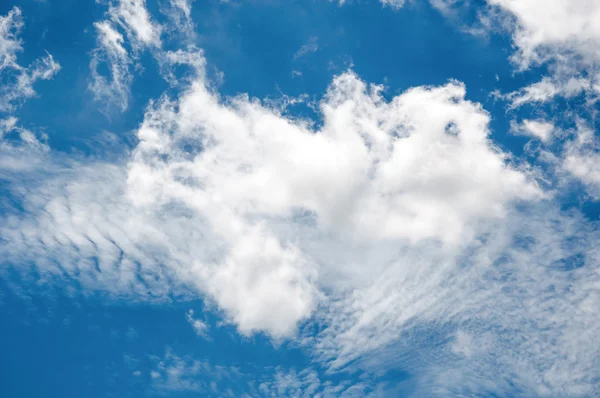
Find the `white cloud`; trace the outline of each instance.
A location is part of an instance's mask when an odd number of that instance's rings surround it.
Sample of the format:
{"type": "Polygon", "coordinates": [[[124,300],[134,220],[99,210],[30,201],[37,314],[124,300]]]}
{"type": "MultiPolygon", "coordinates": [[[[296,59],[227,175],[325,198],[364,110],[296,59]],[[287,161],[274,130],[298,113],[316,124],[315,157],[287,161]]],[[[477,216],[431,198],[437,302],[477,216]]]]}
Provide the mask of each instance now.
{"type": "MultiPolygon", "coordinates": [[[[531,172],[496,147],[489,137],[489,114],[478,104],[466,100],[465,86],[455,81],[439,87],[414,87],[388,101],[381,96],[381,87],[366,84],[350,71],[335,78],[320,105],[324,123],[316,131],[310,121],[286,117],[278,109],[244,96],[223,99],[206,81],[202,53],[172,52],[171,62],[189,64],[197,75],[178,98],[163,97],[149,105],[134,150],[113,161],[78,159],[66,161],[56,154],[46,155],[44,168],[2,172],[12,194],[20,199],[24,211],[9,210],[0,224],[2,258],[13,264],[34,264],[43,282],[65,283],[74,278],[87,292],[98,291],[139,300],[159,300],[186,294],[211,299],[243,335],[263,331],[276,338],[293,336],[298,325],[309,319],[327,327],[313,340],[313,354],[333,367],[383,363],[400,367],[409,363],[420,375],[415,382],[424,396],[435,391],[470,394],[509,389],[507,380],[533,395],[586,395],[595,388],[594,367],[600,355],[594,340],[600,324],[590,315],[600,302],[595,231],[578,214],[561,214],[537,185],[531,172]]],[[[202,365],[172,357],[151,373],[159,386],[182,386],[194,392],[199,386],[185,375],[201,371],[202,365]]]]}
{"type": "Polygon", "coordinates": [[[165,29],[180,32],[189,41],[193,42],[196,38],[196,27],[191,15],[192,9],[192,5],[195,0],[171,0],[161,8],[161,12],[169,18],[170,23],[163,28],[165,29]]]}
{"type": "Polygon", "coordinates": [[[538,139],[544,143],[549,142],[552,138],[552,134],[556,127],[553,124],[543,120],[532,120],[524,119],[521,124],[511,123],[511,131],[515,134],[529,136],[538,139]]]}
{"type": "Polygon", "coordinates": [[[513,38],[518,50],[516,59],[522,67],[527,67],[532,64],[538,64],[553,60],[560,55],[568,55],[573,52],[587,63],[600,61],[600,53],[597,49],[600,44],[600,29],[596,22],[600,16],[600,3],[593,0],[487,0],[489,4],[496,6],[512,14],[515,18],[517,25],[514,31],[513,38]]]}
{"type": "Polygon", "coordinates": [[[552,102],[558,95],[568,99],[584,93],[593,93],[595,89],[594,82],[590,79],[578,77],[566,77],[554,75],[553,77],[545,77],[540,81],[524,87],[516,91],[500,96],[510,102],[510,108],[515,109],[527,104],[542,104],[552,102]]]}
{"type": "Polygon", "coordinates": [[[292,368],[269,367],[253,368],[248,373],[249,367],[247,363],[244,367],[244,371],[233,365],[218,365],[205,360],[199,360],[189,356],[179,356],[171,348],[167,347],[165,354],[161,357],[154,356],[150,358],[154,363],[151,372],[153,389],[158,393],[165,394],[184,391],[201,393],[208,396],[243,397],[310,397],[321,398],[337,396],[342,397],[384,397],[384,385],[363,377],[357,381],[346,380],[343,374],[332,377],[335,381],[325,379],[314,370],[309,368],[298,371],[292,368]]]}
{"type": "Polygon", "coordinates": [[[0,157],[6,164],[0,165],[1,168],[17,170],[27,166],[28,159],[16,160],[19,156],[23,155],[23,151],[46,152],[49,148],[45,142],[46,136],[42,135],[42,141],[31,131],[19,125],[17,117],[10,116],[4,119],[0,119],[0,152],[5,152],[5,156],[0,157]]]}
{"type": "Polygon", "coordinates": [[[307,369],[298,372],[293,369],[284,369],[278,368],[270,375],[264,376],[253,384],[250,385],[249,396],[280,397],[314,397],[318,398],[331,397],[380,397],[389,396],[389,392],[384,394],[384,386],[365,379],[354,382],[347,380],[343,380],[336,382],[322,379],[315,370],[307,369]]]}
{"type": "MultiPolygon", "coordinates": [[[[600,16],[600,3],[594,0],[485,0],[489,7],[483,11],[479,10],[479,15],[486,29],[510,28],[517,51],[513,58],[522,70],[535,65],[539,65],[550,61],[576,64],[584,66],[596,65],[600,58],[598,47],[600,43],[600,30],[596,22],[600,16]],[[508,21],[507,16],[513,21],[508,21]]],[[[475,4],[469,1],[451,0],[428,0],[431,5],[447,15],[454,7],[465,5],[470,6],[475,4]]],[[[381,4],[396,9],[403,7],[408,1],[404,0],[380,0],[381,4]]]]}
{"type": "Polygon", "coordinates": [[[153,22],[147,9],[145,0],[118,0],[116,5],[112,4],[108,11],[108,15],[113,22],[121,27],[127,34],[130,41],[136,46],[161,47],[161,40],[160,38],[162,29],[161,25],[153,22]]]}
{"type": "Polygon", "coordinates": [[[311,37],[306,44],[302,45],[298,51],[294,54],[294,60],[296,60],[310,53],[316,52],[319,48],[318,43],[318,38],[316,37],[311,37]]]}
{"type": "Polygon", "coordinates": [[[194,318],[194,312],[191,308],[186,314],[186,319],[188,322],[192,327],[197,335],[206,338],[208,338],[208,326],[202,321],[196,318],[194,318]]]}
{"type": "Polygon", "coordinates": [[[115,4],[111,4],[107,13],[107,19],[94,24],[97,35],[97,46],[92,55],[90,62],[91,79],[88,88],[93,92],[95,100],[102,105],[103,111],[107,112],[114,104],[122,111],[127,110],[130,91],[130,87],[133,77],[130,69],[136,60],[139,52],[145,48],[156,49],[161,47],[161,38],[162,26],[153,22],[146,8],[145,0],[120,0],[115,4]],[[108,66],[110,76],[105,76],[99,72],[99,67],[104,64],[108,66]],[[124,35],[120,32],[119,27],[125,34],[132,53],[125,47],[126,41],[124,35]]]}
{"type": "Polygon", "coordinates": [[[600,149],[594,135],[594,131],[583,124],[579,124],[576,134],[574,139],[566,143],[565,148],[562,167],[574,177],[582,182],[588,189],[590,193],[596,200],[600,199],[600,149]]]}
{"type": "Polygon", "coordinates": [[[384,6],[388,6],[392,8],[393,9],[399,9],[405,5],[406,1],[407,0],[380,0],[380,1],[384,6]]]}
{"type": "Polygon", "coordinates": [[[188,357],[181,357],[173,353],[171,349],[167,348],[164,358],[156,358],[158,362],[155,369],[150,372],[154,389],[161,393],[167,393],[177,391],[193,391],[198,392],[205,391],[205,383],[199,378],[207,374],[214,377],[215,370],[207,363],[199,361],[188,357]]]}
{"type": "Polygon", "coordinates": [[[19,38],[20,32],[24,25],[21,10],[17,7],[12,8],[6,16],[0,16],[0,71],[9,68],[18,70],[21,68],[16,61],[16,54],[22,50],[21,42],[19,38]]]}
{"type": "Polygon", "coordinates": [[[150,107],[138,132],[139,141],[125,170],[119,165],[104,164],[74,165],[77,171],[64,171],[25,197],[28,216],[6,223],[2,233],[16,243],[5,249],[16,258],[28,252],[51,272],[77,273],[92,289],[105,289],[117,295],[160,295],[185,284],[215,300],[243,334],[263,330],[277,337],[293,334],[296,324],[310,316],[318,300],[318,274],[335,272],[341,259],[305,250],[313,244],[299,239],[298,229],[308,237],[333,236],[350,245],[381,241],[418,242],[437,239],[449,247],[470,242],[480,224],[502,218],[513,202],[538,200],[543,195],[530,176],[507,163],[508,158],[487,139],[489,116],[479,105],[464,100],[465,88],[456,82],[438,88],[414,88],[386,103],[378,93],[379,87],[369,87],[350,72],[335,78],[321,106],[325,122],[320,131],[312,131],[302,122],[283,118],[277,111],[242,97],[224,101],[207,89],[201,76],[178,101],[161,100],[150,107]]]}
{"type": "Polygon", "coordinates": [[[395,368],[405,369],[413,374],[416,391],[414,396],[507,395],[513,394],[516,389],[532,396],[590,396],[597,387],[594,368],[600,354],[593,337],[600,329],[600,322],[592,315],[600,300],[597,231],[589,229],[577,214],[562,214],[553,206],[538,206],[514,213],[471,246],[453,257],[431,244],[399,248],[397,254],[383,259],[379,267],[373,263],[359,274],[362,285],[356,285],[332,301],[321,322],[327,326],[316,341],[317,353],[334,367],[358,366],[373,370],[395,368]]]}
{"type": "Polygon", "coordinates": [[[512,58],[520,71],[534,66],[547,65],[550,77],[508,95],[513,107],[532,102],[546,102],[559,95],[569,98],[583,93],[596,97],[600,91],[598,81],[600,77],[600,53],[598,49],[600,42],[600,30],[595,22],[600,16],[600,3],[592,0],[486,0],[490,7],[486,12],[481,13],[482,21],[489,27],[500,25],[511,32],[516,51],[512,58]]]}
{"type": "Polygon", "coordinates": [[[14,110],[15,106],[20,105],[23,101],[36,95],[33,86],[38,80],[49,80],[60,70],[60,66],[49,53],[36,60],[28,67],[23,67],[17,63],[17,54],[23,50],[21,40],[19,36],[24,25],[21,9],[15,6],[6,16],[0,16],[0,77],[3,83],[0,87],[0,112],[9,112],[14,110]]]}
{"type": "Polygon", "coordinates": [[[107,104],[115,104],[123,111],[128,108],[129,88],[132,80],[132,76],[129,69],[131,62],[127,51],[123,46],[124,39],[122,35],[114,29],[110,22],[106,21],[102,21],[94,24],[98,35],[98,45],[90,62],[91,78],[89,88],[94,94],[96,102],[107,104]],[[98,69],[100,64],[104,62],[110,67],[110,79],[100,74],[98,69]]]}

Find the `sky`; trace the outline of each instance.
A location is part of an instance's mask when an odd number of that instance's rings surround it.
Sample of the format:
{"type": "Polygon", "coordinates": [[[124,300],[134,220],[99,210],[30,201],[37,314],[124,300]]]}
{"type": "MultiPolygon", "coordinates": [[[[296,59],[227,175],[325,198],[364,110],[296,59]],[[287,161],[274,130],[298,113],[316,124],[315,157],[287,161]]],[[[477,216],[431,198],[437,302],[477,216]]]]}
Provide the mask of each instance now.
{"type": "Polygon", "coordinates": [[[8,0],[0,3],[0,397],[92,397],[595,397],[600,395],[600,146],[596,122],[600,108],[600,1],[586,0],[8,0]]]}

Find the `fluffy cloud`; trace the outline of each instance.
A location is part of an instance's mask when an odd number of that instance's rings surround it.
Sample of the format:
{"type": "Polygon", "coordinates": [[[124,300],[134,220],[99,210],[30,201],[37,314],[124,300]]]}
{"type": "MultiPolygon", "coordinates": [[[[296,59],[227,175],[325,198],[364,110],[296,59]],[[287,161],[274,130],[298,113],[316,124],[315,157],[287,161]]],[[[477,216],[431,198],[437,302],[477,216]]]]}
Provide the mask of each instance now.
{"type": "Polygon", "coordinates": [[[558,95],[569,99],[582,93],[595,99],[600,92],[600,54],[597,49],[600,42],[600,30],[595,22],[600,15],[600,4],[594,1],[584,0],[560,0],[549,2],[541,0],[486,0],[490,7],[489,12],[481,14],[483,20],[489,24],[502,25],[511,32],[516,51],[512,58],[520,71],[535,66],[545,65],[548,69],[548,76],[536,83],[508,95],[513,107],[517,107],[527,103],[536,103],[552,101],[558,95]]]}
{"type": "MultiPolygon", "coordinates": [[[[585,0],[559,0],[550,2],[537,0],[487,0],[490,5],[510,16],[513,20],[511,26],[514,44],[517,50],[513,57],[520,69],[526,69],[532,66],[548,65],[548,76],[537,82],[504,96],[510,103],[512,109],[528,104],[538,106],[551,105],[558,96],[570,101],[578,96],[584,96],[585,102],[574,103],[573,108],[556,115],[555,119],[581,126],[594,118],[594,108],[600,92],[600,30],[595,22],[600,16],[600,2],[585,0]]],[[[561,167],[569,175],[578,179],[586,186],[593,197],[598,197],[598,171],[595,165],[600,157],[591,132],[579,130],[576,137],[565,145],[559,154],[561,167]]],[[[532,125],[530,121],[528,126],[524,125],[518,131],[545,136],[550,126],[532,125]]]]}
{"type": "MultiPolygon", "coordinates": [[[[565,61],[567,57],[570,62],[587,65],[596,64],[600,59],[600,53],[597,49],[600,42],[600,30],[596,22],[600,15],[600,4],[593,0],[554,0],[550,2],[543,0],[485,0],[489,7],[488,11],[479,13],[486,25],[494,24],[504,27],[509,26],[512,31],[514,43],[517,49],[514,59],[521,69],[526,69],[533,65],[538,65],[551,61],[565,61]],[[513,21],[506,21],[507,16],[513,21]]],[[[444,13],[448,13],[453,8],[465,4],[471,6],[473,2],[456,0],[428,0],[431,5],[444,13]]],[[[380,0],[381,4],[396,9],[403,7],[408,1],[404,0],[380,0]]]]}
{"type": "MultiPolygon", "coordinates": [[[[549,76],[539,82],[508,95],[514,107],[530,102],[544,102],[552,99],[558,95],[570,97],[584,92],[596,96],[600,93],[600,53],[597,49],[600,44],[600,30],[595,22],[600,16],[600,4],[592,0],[557,0],[553,1],[537,0],[486,0],[487,9],[476,9],[482,26],[465,29],[476,34],[486,34],[490,31],[507,30],[511,34],[516,51],[511,57],[518,69],[522,71],[534,66],[548,65],[550,70],[549,76]]],[[[456,0],[429,0],[430,5],[449,17],[455,9],[474,6],[472,2],[456,0]]],[[[397,10],[408,3],[404,0],[379,0],[384,5],[397,10]]]]}
{"type": "Polygon", "coordinates": [[[574,55],[582,57],[583,62],[591,63],[600,60],[600,54],[597,49],[600,42],[600,29],[595,21],[600,17],[600,4],[592,0],[556,0],[551,2],[540,0],[487,0],[489,4],[499,7],[513,15],[517,23],[513,37],[518,50],[516,58],[523,68],[533,64],[538,64],[554,59],[560,55],[574,55]]]}
{"type": "Polygon", "coordinates": [[[176,102],[164,98],[150,107],[137,134],[139,142],[125,168],[114,164],[70,165],[38,190],[26,193],[27,219],[11,218],[2,231],[14,244],[4,248],[16,258],[28,252],[55,273],[77,274],[91,288],[150,297],[166,293],[175,285],[187,285],[215,300],[243,334],[263,329],[276,337],[292,334],[298,322],[310,316],[319,298],[318,272],[331,273],[343,266],[342,259],[309,248],[324,235],[352,246],[377,242],[419,242],[434,240],[449,248],[467,244],[483,224],[502,218],[513,203],[540,199],[543,195],[527,171],[519,169],[487,139],[489,116],[479,105],[464,100],[465,88],[455,81],[445,86],[414,88],[386,103],[379,94],[380,87],[366,85],[350,72],[335,79],[321,105],[325,123],[319,131],[311,130],[304,121],[288,119],[275,110],[243,97],[222,100],[206,86],[202,74],[176,102]]]}
{"type": "MultiPolygon", "coordinates": [[[[322,101],[323,126],[316,132],[307,121],[291,119],[257,101],[242,97],[223,99],[208,88],[201,74],[176,101],[164,98],[152,105],[138,131],[139,142],[126,163],[57,164],[55,176],[39,175],[43,187],[13,192],[24,197],[24,212],[9,215],[2,229],[4,259],[14,263],[35,263],[37,272],[47,281],[75,279],[87,291],[109,292],[114,296],[154,301],[184,295],[202,295],[213,301],[244,335],[263,330],[275,337],[291,336],[299,322],[312,316],[327,326],[312,346],[316,357],[337,369],[394,343],[414,347],[416,330],[436,336],[427,324],[445,325],[442,330],[460,330],[458,339],[436,368],[413,359],[421,367],[424,385],[456,391],[448,382],[466,376],[475,364],[483,369],[472,383],[475,392],[489,372],[483,349],[515,355],[518,347],[523,374],[540,380],[521,384],[536,392],[549,376],[532,362],[549,363],[552,358],[534,352],[546,343],[535,338],[536,327],[511,327],[510,337],[501,335],[512,320],[529,315],[518,307],[525,297],[533,297],[527,307],[540,305],[533,291],[560,304],[564,291],[551,296],[541,294],[551,285],[562,286],[567,282],[549,266],[570,255],[572,249],[544,254],[552,244],[542,240],[533,252],[525,243],[545,239],[545,218],[525,231],[525,215],[514,212],[514,204],[538,201],[543,195],[525,168],[519,169],[487,139],[489,116],[479,105],[464,100],[465,88],[455,81],[441,87],[415,87],[387,102],[380,96],[379,87],[367,85],[350,72],[336,78],[322,101]],[[464,368],[454,377],[427,379],[448,370],[444,365],[460,354],[464,368]],[[521,235],[525,250],[509,246],[521,235]],[[525,346],[515,343],[525,336],[532,344],[525,346]],[[528,275],[522,267],[535,261],[528,275]]],[[[552,338],[580,331],[564,318],[573,304],[567,300],[554,311],[539,312],[535,324],[556,331],[552,338]],[[546,315],[559,322],[556,327],[546,324],[546,315]]],[[[574,352],[589,352],[580,369],[597,355],[581,338],[574,352]]],[[[549,388],[573,388],[575,381],[569,379],[549,388]]],[[[516,370],[506,358],[500,370],[510,372],[516,370]]],[[[180,53],[177,60],[198,60],[180,53]]],[[[589,379],[576,384],[589,389],[589,379]]]]}

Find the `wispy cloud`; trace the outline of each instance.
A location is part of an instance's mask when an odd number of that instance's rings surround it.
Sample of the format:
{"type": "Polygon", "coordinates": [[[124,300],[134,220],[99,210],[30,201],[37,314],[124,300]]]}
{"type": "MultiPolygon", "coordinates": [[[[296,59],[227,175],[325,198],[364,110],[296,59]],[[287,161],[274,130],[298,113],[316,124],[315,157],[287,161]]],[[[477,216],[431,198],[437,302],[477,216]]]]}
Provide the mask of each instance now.
{"type": "Polygon", "coordinates": [[[169,18],[170,22],[163,28],[171,32],[177,32],[183,36],[183,38],[192,43],[195,41],[197,36],[196,31],[196,26],[192,18],[192,7],[194,0],[170,0],[163,5],[160,11],[169,18]]]}
{"type": "Polygon", "coordinates": [[[168,346],[163,357],[151,357],[154,364],[150,372],[153,389],[157,392],[165,395],[174,392],[193,392],[200,393],[205,396],[236,397],[328,397],[336,396],[345,397],[383,397],[385,385],[366,378],[356,381],[346,379],[345,375],[338,375],[330,380],[321,376],[318,372],[309,368],[298,371],[292,368],[258,368],[246,365],[244,369],[252,371],[244,371],[239,367],[232,365],[222,365],[214,364],[206,360],[199,360],[189,356],[181,356],[168,346]]]}
{"type": "Polygon", "coordinates": [[[153,21],[147,9],[145,0],[118,0],[116,4],[112,4],[109,9],[107,15],[112,22],[120,26],[126,33],[129,39],[133,44],[135,48],[144,46],[153,47],[161,47],[161,37],[162,26],[153,21]]]}
{"type": "Polygon", "coordinates": [[[204,338],[208,338],[208,325],[204,322],[194,317],[195,313],[191,308],[186,314],[186,319],[193,329],[195,333],[199,336],[204,338]]]}
{"type": "Polygon", "coordinates": [[[6,16],[0,16],[0,77],[3,83],[0,89],[0,112],[8,112],[12,111],[25,100],[36,95],[33,85],[39,80],[49,80],[60,70],[60,66],[50,54],[35,60],[29,67],[24,67],[17,63],[17,54],[23,50],[21,41],[19,37],[24,24],[21,9],[15,6],[6,16]]]}
{"type": "Polygon", "coordinates": [[[127,51],[123,46],[124,39],[122,35],[112,27],[109,21],[105,21],[94,24],[98,35],[98,46],[95,51],[90,62],[91,80],[89,88],[94,94],[95,100],[101,103],[110,104],[115,103],[122,111],[127,110],[129,94],[129,90],[132,79],[132,75],[130,71],[131,61],[127,51]],[[103,76],[99,72],[99,64],[106,63],[110,69],[110,77],[103,76]]]}
{"type": "Polygon", "coordinates": [[[319,48],[318,43],[318,38],[313,36],[314,37],[310,37],[307,43],[301,46],[299,50],[294,54],[294,60],[296,60],[302,57],[307,55],[307,54],[316,52],[319,48]]]}
{"type": "Polygon", "coordinates": [[[90,63],[91,78],[89,88],[93,93],[95,100],[102,105],[104,112],[109,112],[112,106],[116,106],[121,111],[125,111],[128,106],[130,91],[130,86],[133,79],[131,68],[138,56],[139,52],[145,48],[156,49],[161,46],[161,38],[162,26],[153,22],[146,8],[145,0],[120,0],[115,3],[111,4],[106,14],[107,19],[94,24],[97,36],[97,48],[93,51],[90,63]],[[99,66],[104,64],[108,66],[109,76],[101,75],[99,66]]]}

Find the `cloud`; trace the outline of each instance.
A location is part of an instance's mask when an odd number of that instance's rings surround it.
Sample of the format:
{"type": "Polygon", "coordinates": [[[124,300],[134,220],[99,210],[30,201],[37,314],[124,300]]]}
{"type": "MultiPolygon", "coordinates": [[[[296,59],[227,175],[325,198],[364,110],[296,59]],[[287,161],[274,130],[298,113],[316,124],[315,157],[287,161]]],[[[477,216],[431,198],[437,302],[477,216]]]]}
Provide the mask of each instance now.
{"type": "Polygon", "coordinates": [[[95,51],[90,62],[91,78],[89,88],[94,94],[95,100],[100,103],[116,104],[122,112],[128,107],[129,89],[131,82],[133,78],[129,69],[131,62],[127,51],[123,46],[124,39],[120,32],[116,31],[108,21],[104,21],[94,24],[98,35],[98,46],[95,51]],[[110,69],[110,80],[106,77],[100,74],[98,67],[101,63],[106,63],[110,69]]]}
{"type": "MultiPolygon", "coordinates": [[[[520,69],[524,69],[549,62],[560,62],[564,68],[568,63],[585,67],[596,64],[600,59],[597,49],[600,42],[600,30],[595,22],[600,16],[600,3],[588,0],[557,0],[550,2],[543,0],[486,0],[488,7],[484,10],[477,10],[482,23],[488,29],[510,29],[516,49],[513,59],[520,69]]],[[[472,2],[462,2],[458,0],[429,0],[430,5],[447,15],[457,6],[472,6],[472,2]]],[[[397,10],[407,4],[407,0],[380,0],[381,4],[397,10]]],[[[476,27],[472,32],[480,32],[476,27]]]]}
{"type": "Polygon", "coordinates": [[[555,126],[553,124],[543,120],[531,120],[525,119],[519,124],[513,122],[511,125],[511,130],[514,134],[527,136],[538,139],[544,143],[549,142],[552,138],[552,133],[555,129],[555,126]]]}
{"type": "Polygon", "coordinates": [[[600,15],[600,6],[597,2],[585,0],[560,0],[549,2],[541,0],[526,0],[522,1],[504,0],[486,0],[490,7],[485,11],[479,13],[481,21],[487,29],[499,26],[511,33],[516,52],[511,57],[518,70],[522,71],[534,67],[543,66],[547,68],[549,76],[544,77],[541,81],[511,93],[507,96],[513,108],[529,103],[548,102],[558,96],[569,98],[582,94],[596,99],[600,91],[600,55],[597,50],[600,40],[600,31],[594,22],[600,15]]]}
{"type": "Polygon", "coordinates": [[[186,314],[186,319],[188,322],[193,328],[195,333],[199,336],[206,338],[208,338],[208,326],[202,321],[198,319],[194,318],[194,312],[191,308],[186,314]]]}
{"type": "Polygon", "coordinates": [[[307,250],[318,236],[331,236],[353,246],[381,241],[417,243],[433,239],[450,248],[471,241],[482,224],[502,218],[513,203],[538,200],[544,196],[527,171],[516,166],[487,139],[489,116],[479,105],[464,100],[465,88],[456,82],[440,87],[414,88],[386,103],[376,86],[368,86],[350,72],[335,78],[321,105],[325,123],[319,131],[311,131],[303,120],[291,120],[251,99],[240,97],[224,100],[207,88],[202,73],[178,100],[161,99],[150,107],[137,134],[139,142],[126,164],[67,162],[56,175],[38,174],[47,183],[23,196],[26,213],[7,221],[1,233],[14,244],[4,248],[7,257],[21,263],[28,254],[49,273],[77,276],[85,287],[120,294],[152,298],[186,286],[213,299],[243,334],[264,330],[276,337],[290,336],[299,322],[308,318],[319,300],[317,274],[335,272],[346,259],[307,250]]]}
{"type": "MultiPolygon", "coordinates": [[[[134,147],[96,157],[68,157],[56,152],[40,154],[28,169],[1,169],[10,203],[0,222],[0,254],[10,268],[37,282],[74,286],[86,294],[97,292],[116,298],[155,301],[202,297],[215,303],[222,315],[245,335],[264,332],[277,339],[294,336],[299,328],[318,332],[302,336],[314,358],[332,369],[367,366],[409,369],[416,373],[411,384],[420,396],[495,393],[501,395],[520,389],[527,395],[591,395],[598,386],[594,376],[600,352],[595,341],[600,325],[592,315],[599,303],[597,227],[575,212],[565,213],[537,183],[534,169],[496,147],[489,136],[490,115],[478,104],[466,99],[466,86],[453,80],[442,86],[413,87],[387,101],[380,86],[367,84],[351,71],[335,77],[319,105],[323,124],[287,116],[267,102],[242,96],[223,98],[205,78],[203,53],[193,49],[161,54],[166,65],[188,64],[194,74],[179,95],[159,98],[148,106],[134,147]]],[[[209,370],[201,361],[169,354],[150,372],[158,391],[203,389],[194,377],[209,370]]],[[[264,382],[263,391],[315,391],[314,374],[281,371],[276,381],[264,382]]],[[[105,43],[118,55],[124,37],[107,21],[105,43]]],[[[352,386],[359,395],[371,390],[352,386]]]]}
{"type": "MultiPolygon", "coordinates": [[[[462,22],[462,18],[456,18],[456,11],[475,10],[479,22],[471,26],[463,26],[463,30],[478,35],[488,35],[491,31],[503,33],[508,32],[512,35],[515,51],[511,58],[518,70],[523,71],[532,67],[547,66],[549,70],[549,76],[538,82],[508,95],[514,108],[529,102],[545,102],[558,95],[570,97],[583,93],[597,97],[600,92],[600,54],[597,50],[600,40],[600,30],[595,22],[600,15],[600,3],[588,0],[558,0],[550,2],[543,0],[488,0],[480,7],[475,7],[473,2],[454,0],[429,0],[429,4],[446,16],[462,22]]],[[[380,0],[380,3],[393,9],[399,9],[409,2],[402,0],[380,0]]]]}
{"type": "Polygon", "coordinates": [[[296,60],[310,53],[318,51],[319,48],[318,43],[318,38],[316,37],[311,37],[306,44],[302,45],[298,51],[294,54],[294,60],[296,60]]]}
{"type": "Polygon", "coordinates": [[[583,63],[596,63],[600,58],[597,48],[600,43],[600,30],[595,22],[600,16],[600,6],[597,2],[586,0],[558,0],[550,2],[539,0],[487,0],[490,5],[498,7],[514,16],[516,24],[513,35],[514,42],[518,49],[515,59],[524,69],[533,64],[540,64],[556,58],[561,55],[571,55],[580,56],[583,63]]]}
{"type": "Polygon", "coordinates": [[[107,12],[112,22],[124,29],[129,39],[134,45],[134,47],[161,47],[161,39],[160,39],[162,28],[160,24],[153,22],[147,9],[145,0],[118,0],[116,5],[112,4],[107,12]]]}
{"type": "Polygon", "coordinates": [[[593,94],[596,90],[593,82],[589,79],[578,77],[571,77],[553,76],[551,77],[545,77],[540,81],[532,84],[510,93],[498,96],[508,101],[510,105],[510,109],[516,109],[526,104],[533,105],[549,104],[559,96],[570,99],[582,94],[593,94]]]}
{"type": "Polygon", "coordinates": [[[14,145],[19,145],[24,148],[31,150],[31,149],[45,151],[49,149],[47,145],[39,140],[34,133],[27,129],[18,125],[18,119],[13,116],[4,119],[0,119],[0,141],[4,150],[17,149],[14,145]],[[19,141],[10,140],[9,135],[13,132],[17,134],[19,141]]]}
{"type": "Polygon", "coordinates": [[[168,347],[163,358],[154,358],[156,362],[155,369],[150,372],[152,379],[153,388],[158,392],[162,394],[166,394],[174,392],[190,391],[207,393],[208,387],[208,383],[201,378],[208,376],[216,379],[222,374],[206,362],[200,361],[187,357],[181,357],[177,355],[168,347]]]}
{"type": "Polygon", "coordinates": [[[93,92],[95,100],[101,104],[103,112],[109,112],[112,106],[116,105],[119,110],[123,111],[127,110],[130,91],[130,86],[133,79],[131,67],[135,62],[140,51],[146,48],[155,49],[160,48],[162,27],[152,21],[146,7],[145,0],[119,0],[116,5],[112,2],[106,14],[107,19],[94,24],[97,35],[97,46],[93,52],[90,62],[91,75],[89,89],[93,92]],[[108,66],[109,76],[104,75],[99,71],[102,65],[108,66]],[[124,35],[119,30],[124,31],[129,47],[125,47],[126,41],[124,35]]]}
{"type": "Polygon", "coordinates": [[[10,10],[6,16],[0,16],[0,77],[3,83],[0,89],[0,112],[10,112],[27,99],[37,95],[32,86],[39,80],[49,80],[60,70],[60,66],[49,53],[38,59],[26,68],[17,63],[17,54],[23,50],[19,36],[24,25],[21,8],[15,7],[10,10]]]}
{"type": "Polygon", "coordinates": [[[399,248],[397,255],[378,267],[374,264],[360,274],[361,285],[355,285],[332,301],[322,320],[324,327],[315,344],[317,355],[335,368],[359,366],[370,369],[402,369],[411,372],[414,396],[511,395],[517,391],[534,396],[590,396],[597,389],[594,366],[600,355],[593,338],[600,325],[592,314],[600,299],[598,265],[597,230],[575,213],[562,213],[553,207],[538,206],[513,213],[502,223],[460,254],[452,256],[429,244],[399,248]]]}
{"type": "Polygon", "coordinates": [[[583,124],[579,124],[574,138],[566,143],[564,152],[562,165],[563,169],[582,182],[587,187],[589,192],[596,200],[600,199],[600,152],[597,140],[592,129],[583,124]]]}
{"type": "MultiPolygon", "coordinates": [[[[600,54],[597,49],[600,43],[600,30],[595,22],[600,15],[600,3],[586,0],[559,0],[550,2],[539,0],[487,0],[491,8],[482,16],[491,20],[509,19],[508,28],[511,32],[516,51],[512,58],[520,71],[533,67],[546,66],[548,75],[537,82],[500,97],[509,102],[509,108],[514,109],[527,105],[535,107],[550,107],[556,105],[555,101],[559,98],[567,100],[568,105],[567,109],[553,108],[554,118],[558,123],[576,125],[578,130],[585,123],[592,124],[595,117],[595,108],[600,92],[600,54]]],[[[579,131],[574,139],[559,145],[559,152],[551,155],[559,157],[558,162],[568,178],[575,177],[582,182],[592,196],[597,199],[597,171],[594,165],[598,157],[598,149],[589,132],[579,131]]],[[[530,123],[521,127],[518,131],[544,135],[550,126],[530,123]]]]}
{"type": "Polygon", "coordinates": [[[155,356],[151,357],[153,363],[151,373],[153,391],[166,395],[175,392],[182,392],[186,391],[200,393],[205,396],[248,397],[330,397],[334,396],[347,397],[380,397],[385,396],[383,392],[385,385],[364,377],[356,383],[346,379],[344,374],[335,377],[324,377],[310,367],[299,371],[293,368],[270,367],[258,368],[246,364],[242,367],[231,365],[221,365],[212,363],[207,360],[199,360],[189,356],[182,356],[175,353],[173,349],[167,347],[162,357],[155,356]]]}
{"type": "Polygon", "coordinates": [[[406,1],[407,0],[380,0],[380,1],[384,6],[388,6],[392,8],[393,9],[399,9],[403,7],[405,5],[406,1]]]}
{"type": "Polygon", "coordinates": [[[192,5],[195,0],[171,0],[161,8],[161,12],[169,18],[170,23],[163,27],[165,29],[179,32],[189,41],[194,42],[197,36],[196,31],[196,26],[193,21],[191,13],[192,9],[192,5]]]}
{"type": "Polygon", "coordinates": [[[354,383],[349,380],[343,380],[336,382],[325,380],[315,371],[311,369],[305,369],[298,372],[294,369],[288,369],[276,368],[271,375],[266,375],[257,381],[250,387],[248,396],[281,397],[354,397],[381,397],[386,396],[383,383],[376,383],[370,380],[360,380],[354,383]]]}
{"type": "Polygon", "coordinates": [[[18,36],[24,24],[20,8],[16,7],[10,10],[6,16],[0,17],[0,71],[9,68],[18,70],[20,67],[16,61],[16,54],[22,50],[21,42],[18,36]]]}

